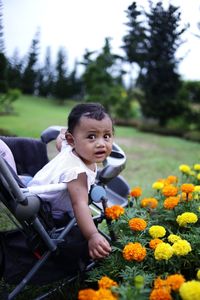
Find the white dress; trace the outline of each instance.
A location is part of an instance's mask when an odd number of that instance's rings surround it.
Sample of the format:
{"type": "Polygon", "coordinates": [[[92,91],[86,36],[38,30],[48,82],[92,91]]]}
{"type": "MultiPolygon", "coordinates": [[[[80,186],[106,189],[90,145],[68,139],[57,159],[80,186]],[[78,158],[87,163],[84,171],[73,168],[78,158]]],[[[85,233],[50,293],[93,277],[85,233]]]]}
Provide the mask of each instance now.
{"type": "MultiPolygon", "coordinates": [[[[58,183],[66,183],[71,181],[77,178],[80,173],[86,173],[87,178],[88,192],[89,192],[91,185],[95,183],[95,180],[97,172],[97,165],[94,172],[86,166],[80,158],[75,155],[72,151],[72,147],[68,145],[63,147],[61,152],[39,171],[28,184],[28,186],[42,185],[58,183]]],[[[43,200],[51,203],[53,217],[56,219],[62,218],[63,214],[67,212],[72,218],[74,215],[69,194],[66,186],[65,190],[58,191],[45,193],[39,195],[43,200]]]]}
{"type": "Polygon", "coordinates": [[[10,149],[4,141],[0,139],[0,156],[2,156],[12,168],[16,173],[16,167],[13,155],[10,149]]]}

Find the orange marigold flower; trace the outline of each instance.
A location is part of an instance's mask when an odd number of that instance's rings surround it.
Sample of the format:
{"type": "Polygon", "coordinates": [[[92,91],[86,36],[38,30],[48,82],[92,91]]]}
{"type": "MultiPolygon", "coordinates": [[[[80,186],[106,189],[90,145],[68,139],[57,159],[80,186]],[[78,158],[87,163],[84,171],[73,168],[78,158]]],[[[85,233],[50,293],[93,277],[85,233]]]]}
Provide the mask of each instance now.
{"type": "Polygon", "coordinates": [[[182,184],[181,187],[181,191],[186,193],[187,194],[192,193],[194,191],[195,187],[194,185],[189,183],[184,183],[186,184],[182,184]]]}
{"type": "Polygon", "coordinates": [[[171,289],[175,291],[179,290],[180,286],[185,282],[185,279],[183,275],[179,274],[175,274],[173,275],[169,275],[166,280],[167,280],[167,282],[171,288],[171,289]]]}
{"type": "Polygon", "coordinates": [[[132,218],[131,220],[130,218],[128,225],[129,223],[129,227],[133,230],[137,231],[141,231],[145,229],[147,225],[146,221],[144,219],[138,218],[132,218]]]}
{"type": "Polygon", "coordinates": [[[110,207],[107,207],[105,210],[105,214],[107,218],[114,220],[118,219],[122,214],[124,214],[125,211],[124,208],[119,205],[114,205],[110,207]]]}
{"type": "Polygon", "coordinates": [[[165,183],[165,179],[164,178],[161,178],[157,179],[157,182],[162,182],[164,184],[165,183]]]}
{"type": "Polygon", "coordinates": [[[158,203],[157,199],[153,198],[146,198],[142,199],[140,203],[141,207],[148,207],[153,209],[157,207],[158,203]]]}
{"type": "MultiPolygon", "coordinates": [[[[105,289],[101,288],[96,292],[98,298],[97,299],[100,300],[104,299],[107,300],[117,300],[118,298],[117,296],[112,294],[112,293],[109,289],[105,289]]],[[[95,300],[96,300],[96,298],[94,298],[95,300]]]]}
{"type": "Polygon", "coordinates": [[[181,195],[181,199],[185,201],[188,200],[186,201],[191,200],[192,200],[193,196],[193,194],[192,193],[188,193],[188,194],[184,192],[182,192],[181,195]]]}
{"type": "Polygon", "coordinates": [[[123,256],[125,260],[132,261],[132,260],[139,261],[139,262],[143,260],[144,259],[146,255],[146,251],[145,247],[144,247],[139,243],[134,243],[130,242],[124,247],[123,252],[123,256]]]}
{"type": "Polygon", "coordinates": [[[78,300],[98,300],[98,296],[95,290],[91,289],[83,289],[85,290],[80,290],[78,294],[78,300]]]}
{"type": "Polygon", "coordinates": [[[98,282],[98,284],[99,288],[108,289],[112,287],[113,286],[118,286],[118,284],[114,281],[108,277],[107,276],[103,276],[98,282]]]}
{"type": "Polygon", "coordinates": [[[149,247],[152,249],[154,249],[158,246],[157,245],[163,242],[161,239],[155,238],[156,239],[152,239],[149,243],[149,247]]]}
{"type": "Polygon", "coordinates": [[[178,188],[170,184],[171,185],[168,185],[164,186],[163,190],[162,191],[163,195],[166,197],[176,196],[178,192],[178,188]]]}
{"type": "Polygon", "coordinates": [[[142,189],[140,187],[136,187],[132,189],[130,193],[130,194],[132,197],[136,197],[136,198],[140,197],[142,193],[142,189]]]}
{"type": "Polygon", "coordinates": [[[158,289],[153,289],[150,294],[149,300],[171,300],[173,299],[170,294],[170,290],[167,288],[160,288],[158,289]]]}
{"type": "Polygon", "coordinates": [[[169,184],[177,183],[178,181],[178,177],[173,175],[169,175],[166,180],[168,183],[169,184]]]}
{"type": "Polygon", "coordinates": [[[178,205],[180,198],[179,196],[173,197],[172,196],[167,198],[166,198],[163,204],[164,208],[171,210],[172,209],[178,205]]]}
{"type": "Polygon", "coordinates": [[[166,280],[161,278],[160,277],[159,275],[154,281],[154,287],[155,289],[166,288],[170,289],[170,288],[166,280]]]}

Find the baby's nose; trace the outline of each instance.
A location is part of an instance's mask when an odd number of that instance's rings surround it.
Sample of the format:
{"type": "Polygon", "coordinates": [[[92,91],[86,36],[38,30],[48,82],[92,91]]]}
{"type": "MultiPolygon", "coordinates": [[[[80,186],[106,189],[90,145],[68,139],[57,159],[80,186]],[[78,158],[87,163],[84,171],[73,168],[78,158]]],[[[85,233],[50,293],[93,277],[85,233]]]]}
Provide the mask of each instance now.
{"type": "Polygon", "coordinates": [[[98,139],[96,145],[98,147],[104,147],[105,146],[105,142],[104,139],[98,139]]]}

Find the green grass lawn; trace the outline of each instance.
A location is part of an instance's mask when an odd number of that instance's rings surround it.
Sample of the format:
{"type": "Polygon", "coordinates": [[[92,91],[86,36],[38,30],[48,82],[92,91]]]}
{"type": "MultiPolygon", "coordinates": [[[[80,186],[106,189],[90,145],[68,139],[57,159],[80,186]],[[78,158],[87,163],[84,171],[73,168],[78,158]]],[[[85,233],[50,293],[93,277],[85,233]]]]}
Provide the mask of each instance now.
{"type": "MultiPolygon", "coordinates": [[[[191,165],[200,162],[200,143],[188,141],[180,138],[163,136],[147,133],[143,133],[134,128],[128,127],[120,127],[116,126],[115,133],[115,141],[122,147],[126,154],[127,158],[127,162],[126,167],[122,174],[128,182],[131,187],[139,185],[143,188],[146,197],[151,191],[151,185],[156,179],[173,174],[178,174],[178,168],[180,164],[187,164],[191,165]]],[[[36,97],[22,96],[14,105],[15,111],[15,115],[5,116],[0,116],[0,128],[6,129],[13,134],[20,136],[39,137],[41,132],[42,131],[49,126],[56,125],[66,126],[67,116],[71,108],[75,103],[67,100],[65,106],[59,106],[54,100],[36,97]]],[[[51,148],[50,158],[56,155],[55,147],[51,148]]]]}
{"type": "Polygon", "coordinates": [[[169,137],[140,132],[133,128],[117,128],[116,133],[116,139],[118,143],[123,149],[127,156],[127,163],[126,168],[122,173],[129,183],[131,187],[138,185],[142,187],[145,196],[149,196],[152,191],[151,186],[153,182],[159,178],[168,176],[169,175],[179,175],[179,164],[187,164],[192,165],[200,162],[200,144],[175,137],[169,137]]]}
{"type": "Polygon", "coordinates": [[[14,105],[15,114],[11,115],[4,115],[0,116],[0,128],[7,129],[10,133],[18,136],[31,137],[39,137],[42,130],[43,130],[49,126],[56,125],[66,126],[67,116],[73,104],[70,100],[65,106],[60,106],[54,101],[50,99],[41,98],[39,97],[21,96],[20,99],[15,102],[14,105]]]}

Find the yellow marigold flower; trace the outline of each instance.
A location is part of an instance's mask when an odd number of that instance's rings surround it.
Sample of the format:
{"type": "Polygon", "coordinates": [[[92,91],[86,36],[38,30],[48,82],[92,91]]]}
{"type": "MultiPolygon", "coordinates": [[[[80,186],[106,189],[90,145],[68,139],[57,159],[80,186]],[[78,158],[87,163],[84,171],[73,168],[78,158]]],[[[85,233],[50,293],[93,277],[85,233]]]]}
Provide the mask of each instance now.
{"type": "Polygon", "coordinates": [[[192,193],[188,193],[188,194],[184,192],[182,192],[181,195],[181,199],[185,201],[192,200],[193,196],[193,194],[192,193]]]}
{"type": "Polygon", "coordinates": [[[195,164],[193,167],[195,171],[200,171],[200,164],[195,164]]]}
{"type": "Polygon", "coordinates": [[[165,228],[162,226],[156,225],[152,225],[154,226],[151,226],[149,230],[149,234],[154,238],[160,238],[165,236],[166,232],[165,228]]]}
{"type": "Polygon", "coordinates": [[[199,192],[200,194],[200,185],[196,185],[194,189],[194,192],[199,192]]]}
{"type": "Polygon", "coordinates": [[[171,300],[173,299],[170,294],[170,290],[167,288],[161,288],[159,289],[153,289],[150,294],[149,300],[171,300]]]}
{"type": "Polygon", "coordinates": [[[184,183],[186,184],[182,184],[181,187],[181,191],[186,193],[187,194],[192,193],[194,190],[195,186],[194,185],[189,183],[184,183]]]}
{"type": "Polygon", "coordinates": [[[198,275],[196,275],[198,280],[200,280],[200,269],[198,269],[197,274],[198,275]]]}
{"type": "Polygon", "coordinates": [[[169,175],[166,180],[168,180],[166,181],[170,184],[173,184],[178,182],[178,177],[173,175],[169,175]]]}
{"type": "Polygon", "coordinates": [[[190,166],[185,164],[183,164],[179,166],[179,170],[183,173],[185,174],[189,174],[191,170],[190,166]]]}
{"type": "Polygon", "coordinates": [[[174,197],[176,196],[172,197],[173,196],[166,198],[163,204],[164,208],[167,209],[171,210],[172,209],[178,205],[180,197],[178,196],[174,197]]]}
{"type": "Polygon", "coordinates": [[[199,300],[200,298],[200,282],[195,280],[190,280],[192,281],[188,281],[182,284],[179,290],[179,294],[180,294],[182,300],[199,300]]]}
{"type": "Polygon", "coordinates": [[[170,234],[167,239],[168,239],[169,242],[173,244],[178,241],[181,240],[181,237],[177,235],[171,234],[170,234]]]}
{"type": "Polygon", "coordinates": [[[157,245],[163,242],[161,239],[155,238],[156,239],[152,239],[149,243],[149,247],[152,249],[154,249],[158,246],[157,245]]]}
{"type": "Polygon", "coordinates": [[[142,199],[140,203],[141,207],[148,207],[153,209],[157,207],[158,203],[157,199],[153,198],[146,198],[142,199]]]}
{"type": "Polygon", "coordinates": [[[145,229],[147,225],[146,221],[140,218],[132,218],[131,220],[130,218],[128,225],[129,223],[129,227],[133,230],[137,231],[141,231],[145,229]]]}
{"type": "Polygon", "coordinates": [[[163,243],[165,242],[158,244],[156,248],[155,247],[154,256],[156,260],[169,260],[173,255],[173,250],[171,245],[167,243],[163,243]]]}
{"type": "Polygon", "coordinates": [[[130,242],[124,247],[123,252],[123,256],[125,260],[132,261],[132,260],[139,261],[139,262],[143,260],[146,256],[146,251],[145,247],[144,247],[139,243],[134,243],[130,242]]]}
{"type": "Polygon", "coordinates": [[[194,200],[200,200],[200,185],[196,185],[198,186],[195,186],[193,197],[194,200]]]}
{"type": "Polygon", "coordinates": [[[195,171],[193,171],[191,170],[189,174],[189,175],[194,177],[196,175],[195,171]]]}
{"type": "Polygon", "coordinates": [[[125,211],[124,208],[119,205],[114,205],[110,207],[107,207],[105,210],[105,214],[107,218],[114,220],[118,219],[122,214],[124,214],[125,211]]]}
{"type": "Polygon", "coordinates": [[[188,253],[192,251],[192,250],[191,246],[189,242],[185,240],[180,240],[176,242],[172,245],[172,248],[175,255],[179,256],[183,256],[188,254],[188,253]]]}
{"type": "Polygon", "coordinates": [[[142,193],[142,189],[140,187],[136,187],[132,189],[130,193],[131,196],[136,198],[140,197],[142,193]]]}
{"type": "Polygon", "coordinates": [[[168,285],[170,286],[173,291],[178,291],[181,286],[185,281],[185,279],[183,275],[179,274],[175,274],[173,275],[169,275],[166,280],[168,285]]]}
{"type": "Polygon", "coordinates": [[[152,188],[156,190],[160,190],[164,187],[164,183],[162,182],[157,181],[152,184],[152,188]]]}
{"type": "Polygon", "coordinates": [[[107,276],[103,276],[98,282],[98,283],[99,288],[108,289],[109,289],[113,286],[118,286],[118,284],[114,281],[108,277],[107,276]]]}
{"type": "Polygon", "coordinates": [[[170,184],[165,186],[164,187],[162,190],[163,195],[166,197],[176,196],[178,192],[178,188],[177,187],[170,184]]]}
{"type": "Polygon", "coordinates": [[[98,296],[95,290],[91,289],[83,289],[85,290],[80,290],[78,294],[78,300],[98,300],[98,296]]]}
{"type": "Polygon", "coordinates": [[[197,179],[200,180],[200,173],[198,174],[197,175],[197,179]]]}
{"type": "MultiPolygon", "coordinates": [[[[112,294],[112,293],[109,289],[105,289],[101,288],[97,291],[96,292],[98,298],[97,299],[100,300],[117,300],[118,298],[117,296],[112,294]]],[[[96,300],[96,297],[95,299],[96,300]]]]}
{"type": "Polygon", "coordinates": [[[197,215],[191,212],[184,212],[186,213],[182,213],[182,214],[177,216],[176,220],[179,225],[180,226],[184,227],[185,226],[188,224],[193,224],[197,222],[198,220],[198,219],[197,215]]]}

